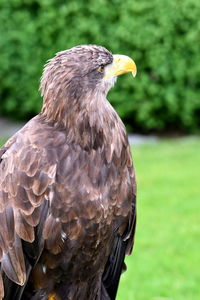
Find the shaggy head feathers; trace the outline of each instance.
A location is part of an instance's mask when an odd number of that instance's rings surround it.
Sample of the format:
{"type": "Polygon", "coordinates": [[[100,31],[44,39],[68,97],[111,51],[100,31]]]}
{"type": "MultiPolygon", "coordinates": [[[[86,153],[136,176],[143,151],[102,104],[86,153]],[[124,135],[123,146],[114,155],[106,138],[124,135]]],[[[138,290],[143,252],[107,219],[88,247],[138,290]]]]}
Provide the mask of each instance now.
{"type": "Polygon", "coordinates": [[[113,55],[108,50],[103,47],[94,45],[82,45],[57,53],[54,58],[50,59],[45,66],[41,80],[41,84],[40,87],[43,98],[43,104],[42,113],[48,121],[49,120],[56,121],[64,123],[66,128],[68,122],[72,128],[72,124],[79,118],[83,119],[83,115],[96,111],[97,107],[102,111],[99,106],[105,106],[106,94],[116,81],[116,77],[104,80],[104,67],[113,63],[113,55]],[[81,117],[77,115],[81,113],[81,117]]]}
{"type": "MultiPolygon", "coordinates": [[[[77,99],[84,96],[88,93],[90,93],[96,89],[99,89],[101,84],[102,83],[102,92],[107,92],[107,88],[104,87],[110,84],[106,83],[102,82],[102,81],[104,74],[103,70],[105,66],[112,63],[113,59],[113,55],[105,48],[100,46],[92,45],[84,45],[82,46],[78,46],[64,51],[58,52],[54,58],[50,59],[46,65],[41,79],[41,83],[40,87],[43,98],[44,96],[44,101],[49,97],[54,98],[60,94],[64,92],[66,97],[75,98],[77,99]]],[[[111,80],[111,87],[113,85],[111,80]]]]}

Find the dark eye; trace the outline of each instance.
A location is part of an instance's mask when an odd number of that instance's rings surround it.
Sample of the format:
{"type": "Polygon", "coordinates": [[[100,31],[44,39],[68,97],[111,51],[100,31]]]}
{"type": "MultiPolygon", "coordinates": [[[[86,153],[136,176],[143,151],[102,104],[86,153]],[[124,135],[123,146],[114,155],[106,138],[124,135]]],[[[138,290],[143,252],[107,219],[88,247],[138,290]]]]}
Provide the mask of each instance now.
{"type": "Polygon", "coordinates": [[[102,64],[98,69],[98,72],[103,73],[105,68],[102,64]]]}

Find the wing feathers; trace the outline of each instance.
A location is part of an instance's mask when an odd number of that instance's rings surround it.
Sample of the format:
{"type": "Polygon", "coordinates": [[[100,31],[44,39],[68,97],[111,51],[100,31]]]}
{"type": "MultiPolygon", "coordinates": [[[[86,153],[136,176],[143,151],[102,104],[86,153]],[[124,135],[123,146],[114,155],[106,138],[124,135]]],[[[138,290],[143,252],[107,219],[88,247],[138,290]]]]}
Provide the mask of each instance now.
{"type": "Polygon", "coordinates": [[[4,295],[4,287],[3,282],[2,275],[0,272],[0,299],[3,299],[4,295]]]}
{"type": "Polygon", "coordinates": [[[34,241],[35,237],[34,233],[34,229],[33,226],[29,225],[26,221],[25,219],[21,214],[19,210],[15,210],[14,214],[15,218],[15,230],[19,237],[25,241],[30,242],[30,243],[34,241]]]}
{"type": "Polygon", "coordinates": [[[47,220],[46,220],[43,232],[43,238],[45,239],[46,247],[46,248],[50,250],[50,252],[54,254],[58,254],[61,250],[63,243],[61,233],[62,233],[62,229],[61,222],[58,221],[60,220],[54,219],[51,215],[49,216],[48,216],[47,220]]]}
{"type": "Polygon", "coordinates": [[[21,214],[26,221],[29,225],[34,227],[38,225],[39,223],[40,218],[41,214],[41,207],[39,206],[40,207],[36,207],[32,213],[33,214],[27,215],[22,212],[21,213],[21,214]]]}
{"type": "Polygon", "coordinates": [[[8,193],[3,190],[0,190],[0,212],[2,212],[3,211],[5,206],[8,202],[8,193]]]}
{"type": "MultiPolygon", "coordinates": [[[[9,279],[17,284],[22,285],[25,283],[27,270],[25,264],[27,260],[34,264],[35,260],[39,258],[38,255],[40,255],[43,248],[44,242],[42,235],[42,229],[40,223],[44,224],[43,215],[45,213],[45,220],[47,216],[46,210],[43,209],[46,197],[48,193],[48,188],[54,181],[56,167],[55,163],[48,162],[44,151],[31,144],[32,135],[30,134],[28,140],[26,136],[26,128],[24,127],[24,134],[17,134],[13,143],[7,142],[8,147],[4,147],[0,152],[1,157],[0,166],[0,250],[1,263],[0,266],[1,270],[9,279]],[[23,242],[23,250],[22,247],[22,240],[23,242]]],[[[0,300],[3,294],[2,281],[0,277],[0,300]]]]}
{"type": "Polygon", "coordinates": [[[21,242],[20,238],[19,238],[16,233],[15,237],[15,241],[12,248],[11,249],[10,248],[8,253],[3,253],[3,258],[1,264],[2,269],[11,280],[20,285],[24,285],[26,278],[26,272],[24,259],[21,242]]]}
{"type": "Polygon", "coordinates": [[[9,247],[11,247],[13,243],[14,239],[14,217],[12,208],[9,206],[7,206],[1,214],[0,212],[0,228],[1,226],[0,235],[0,247],[2,250],[7,252],[9,247]]]}
{"type": "Polygon", "coordinates": [[[17,195],[12,200],[13,205],[17,207],[17,208],[22,210],[23,211],[27,214],[31,214],[34,210],[34,208],[30,202],[29,199],[27,191],[20,185],[18,187],[17,195]]]}
{"type": "Polygon", "coordinates": [[[55,218],[52,217],[52,215],[49,215],[45,223],[44,229],[43,231],[43,235],[44,239],[47,239],[51,237],[52,233],[56,228],[58,223],[55,218]]]}
{"type": "Polygon", "coordinates": [[[41,196],[46,190],[49,185],[49,176],[43,172],[41,170],[38,175],[34,181],[32,188],[33,192],[36,196],[41,196]]]}

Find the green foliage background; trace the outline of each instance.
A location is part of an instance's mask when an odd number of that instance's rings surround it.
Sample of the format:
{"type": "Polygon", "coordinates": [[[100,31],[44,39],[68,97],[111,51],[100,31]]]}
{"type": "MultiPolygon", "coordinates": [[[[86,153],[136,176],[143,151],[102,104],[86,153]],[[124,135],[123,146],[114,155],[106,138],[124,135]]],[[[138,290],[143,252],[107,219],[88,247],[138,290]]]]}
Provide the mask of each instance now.
{"type": "Polygon", "coordinates": [[[0,0],[0,26],[1,30],[0,47],[0,112],[16,118],[27,119],[37,113],[41,106],[41,99],[38,91],[39,81],[44,63],[58,51],[66,49],[78,44],[93,43],[103,45],[113,52],[129,55],[136,61],[138,68],[138,76],[133,80],[130,74],[119,78],[118,83],[108,97],[126,123],[129,129],[144,132],[177,130],[187,132],[197,131],[200,127],[200,81],[200,20],[199,16],[200,8],[200,0],[142,0],[138,1],[128,0],[124,1],[118,0],[80,1],[52,0],[0,0]]]}

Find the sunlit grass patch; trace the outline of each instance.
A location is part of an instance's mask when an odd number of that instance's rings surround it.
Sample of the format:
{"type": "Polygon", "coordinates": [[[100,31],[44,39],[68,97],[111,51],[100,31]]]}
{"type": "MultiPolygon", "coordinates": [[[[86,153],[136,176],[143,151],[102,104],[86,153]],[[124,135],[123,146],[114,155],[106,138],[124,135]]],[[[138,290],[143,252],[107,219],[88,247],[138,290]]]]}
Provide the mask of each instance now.
{"type": "Polygon", "coordinates": [[[198,300],[200,293],[200,264],[199,253],[200,219],[199,215],[200,207],[200,139],[180,139],[182,140],[165,141],[154,144],[142,145],[133,149],[133,156],[136,168],[138,185],[138,220],[135,244],[133,255],[127,258],[128,271],[122,275],[118,296],[117,300],[178,300],[187,299],[198,300]]]}

